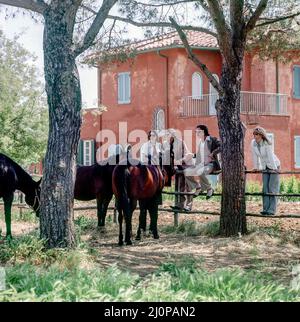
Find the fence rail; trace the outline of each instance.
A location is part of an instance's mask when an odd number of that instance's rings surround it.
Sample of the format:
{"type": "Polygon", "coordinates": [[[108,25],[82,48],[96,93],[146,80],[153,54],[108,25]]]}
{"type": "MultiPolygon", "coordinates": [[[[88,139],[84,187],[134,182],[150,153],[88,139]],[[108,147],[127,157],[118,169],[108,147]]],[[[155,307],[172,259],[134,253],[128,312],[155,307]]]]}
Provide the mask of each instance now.
{"type": "MultiPolygon", "coordinates": [[[[192,211],[175,210],[171,208],[159,208],[158,211],[173,213],[174,217],[174,225],[178,227],[179,218],[179,214],[194,214],[213,215],[220,216],[220,212],[210,211],[206,211],[202,210],[192,211]]],[[[300,218],[300,214],[294,214],[278,215],[268,216],[252,213],[246,213],[246,216],[253,217],[257,217],[273,219],[276,218],[280,219],[289,218],[300,218]]],[[[167,195],[171,195],[175,196],[175,202],[177,197],[183,195],[194,195],[194,192],[178,192],[178,177],[179,176],[175,175],[175,191],[163,191],[162,193],[167,195]]],[[[260,193],[254,193],[246,192],[245,195],[248,196],[274,196],[286,198],[287,197],[293,197],[300,198],[300,194],[282,194],[260,193]]],[[[23,202],[24,198],[22,193],[16,192],[18,203],[13,203],[13,206],[18,207],[20,212],[20,217],[22,214],[24,209],[32,209],[23,202]]],[[[246,170],[245,173],[248,174],[256,174],[268,172],[268,173],[291,174],[300,174],[300,171],[281,171],[279,172],[270,170],[266,171],[252,171],[246,170]]],[[[98,208],[95,206],[82,206],[78,207],[74,207],[74,211],[95,210],[98,208]]],[[[116,207],[109,207],[108,209],[114,211],[114,222],[117,223],[116,207]]],[[[212,197],[219,197],[223,195],[220,193],[215,193],[212,197]]],[[[205,196],[205,193],[201,193],[195,197],[201,196],[205,196]]],[[[217,175],[221,173],[220,171],[213,174],[217,175]]],[[[178,174],[182,174],[182,171],[178,171],[177,175],[178,174]]],[[[3,202],[0,202],[0,205],[3,205],[3,202]]]]}

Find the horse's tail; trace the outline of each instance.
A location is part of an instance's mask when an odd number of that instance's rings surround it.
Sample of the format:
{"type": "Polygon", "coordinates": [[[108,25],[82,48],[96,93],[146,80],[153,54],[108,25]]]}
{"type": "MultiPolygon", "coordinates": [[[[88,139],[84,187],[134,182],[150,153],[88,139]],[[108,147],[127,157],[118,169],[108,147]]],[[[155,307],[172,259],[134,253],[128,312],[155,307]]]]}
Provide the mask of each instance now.
{"type": "Polygon", "coordinates": [[[117,200],[117,206],[120,212],[122,210],[126,213],[130,210],[129,191],[130,181],[129,183],[130,177],[130,173],[128,168],[127,165],[117,165],[114,170],[113,173],[113,191],[115,196],[117,200]]]}

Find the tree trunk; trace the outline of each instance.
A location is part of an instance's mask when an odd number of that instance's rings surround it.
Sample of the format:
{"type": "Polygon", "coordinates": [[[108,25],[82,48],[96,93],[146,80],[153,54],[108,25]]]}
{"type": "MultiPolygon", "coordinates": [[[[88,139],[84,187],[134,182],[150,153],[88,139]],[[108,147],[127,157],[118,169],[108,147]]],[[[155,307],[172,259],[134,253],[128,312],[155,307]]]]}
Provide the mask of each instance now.
{"type": "Polygon", "coordinates": [[[245,185],[244,148],[244,133],[242,124],[240,118],[240,96],[243,52],[240,60],[235,60],[229,65],[225,62],[223,65],[221,81],[221,85],[224,90],[224,95],[217,101],[218,121],[219,129],[222,146],[222,151],[221,155],[222,161],[222,196],[220,226],[220,234],[223,236],[236,236],[247,232],[246,220],[245,185]]]}
{"type": "Polygon", "coordinates": [[[50,11],[45,13],[44,48],[44,65],[46,88],[49,110],[49,136],[44,168],[44,172],[41,195],[41,214],[40,221],[41,237],[45,239],[49,248],[58,247],[71,247],[75,245],[75,236],[73,220],[74,187],[76,172],[76,155],[78,143],[80,135],[81,117],[80,113],[81,107],[81,94],[79,77],[76,65],[74,53],[72,51],[72,29],[68,27],[68,22],[65,15],[66,7],[59,11],[50,11]]]}

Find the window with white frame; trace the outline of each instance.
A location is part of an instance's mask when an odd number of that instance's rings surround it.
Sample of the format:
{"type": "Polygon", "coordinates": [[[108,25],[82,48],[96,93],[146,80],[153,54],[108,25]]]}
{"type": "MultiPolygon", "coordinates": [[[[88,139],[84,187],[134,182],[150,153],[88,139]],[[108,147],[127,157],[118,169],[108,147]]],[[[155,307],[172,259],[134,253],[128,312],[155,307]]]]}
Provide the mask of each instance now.
{"type": "Polygon", "coordinates": [[[194,72],[192,76],[192,97],[195,98],[202,98],[203,92],[203,83],[201,74],[198,72],[194,72]]]}
{"type": "Polygon", "coordinates": [[[272,145],[272,150],[274,154],[274,145],[275,143],[274,138],[274,134],[272,133],[267,133],[267,138],[268,138],[272,145]]]}
{"type": "Polygon", "coordinates": [[[131,79],[130,72],[124,72],[118,74],[118,103],[121,104],[126,104],[130,103],[131,99],[131,79]]]}
{"type": "Polygon", "coordinates": [[[88,166],[93,164],[94,162],[94,155],[93,157],[94,149],[94,140],[84,140],[83,143],[83,165],[88,166]]]}
{"type": "Polygon", "coordinates": [[[294,141],[295,160],[295,168],[300,168],[300,136],[295,136],[294,141]]]}

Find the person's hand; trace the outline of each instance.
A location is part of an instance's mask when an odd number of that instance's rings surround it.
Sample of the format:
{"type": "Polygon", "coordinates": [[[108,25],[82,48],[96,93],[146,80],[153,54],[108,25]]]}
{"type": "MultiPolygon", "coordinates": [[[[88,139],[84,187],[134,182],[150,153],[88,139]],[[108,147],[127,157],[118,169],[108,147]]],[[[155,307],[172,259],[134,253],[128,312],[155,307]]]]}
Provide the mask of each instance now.
{"type": "Polygon", "coordinates": [[[214,156],[213,153],[209,154],[208,156],[211,162],[212,161],[214,160],[214,156]]]}
{"type": "Polygon", "coordinates": [[[186,155],[184,159],[187,163],[189,161],[192,160],[193,156],[194,156],[193,153],[190,153],[186,154],[186,155]]]}
{"type": "Polygon", "coordinates": [[[182,160],[174,160],[174,165],[178,166],[176,165],[182,165],[182,160]]]}

